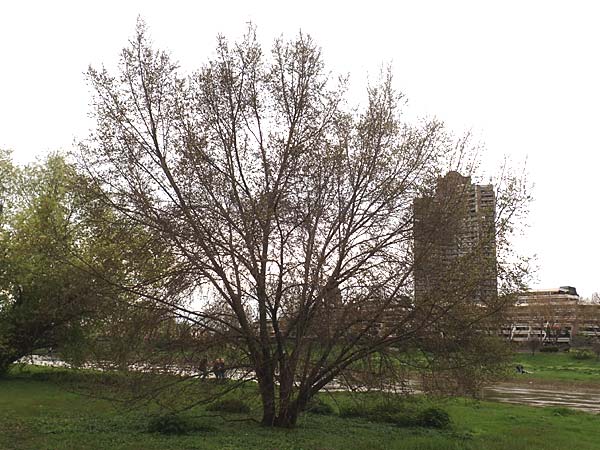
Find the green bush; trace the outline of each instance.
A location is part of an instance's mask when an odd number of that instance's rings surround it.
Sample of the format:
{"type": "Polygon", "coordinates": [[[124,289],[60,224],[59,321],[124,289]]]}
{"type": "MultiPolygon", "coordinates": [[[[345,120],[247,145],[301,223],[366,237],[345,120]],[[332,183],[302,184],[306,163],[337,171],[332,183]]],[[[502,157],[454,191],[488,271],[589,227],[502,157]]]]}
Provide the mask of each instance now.
{"type": "Polygon", "coordinates": [[[565,407],[552,407],[554,408],[549,408],[550,411],[552,411],[553,415],[558,416],[568,416],[572,415],[579,414],[579,412],[573,409],[565,407]]]}
{"type": "Polygon", "coordinates": [[[340,408],[339,416],[347,418],[362,417],[368,417],[368,410],[364,406],[356,405],[346,405],[340,408]]]}
{"type": "Polygon", "coordinates": [[[30,375],[30,379],[37,381],[44,381],[42,382],[50,381],[54,378],[52,374],[48,372],[35,372],[30,375]]]}
{"type": "Polygon", "coordinates": [[[414,409],[414,406],[404,402],[392,402],[388,401],[388,402],[377,403],[373,405],[370,409],[371,413],[377,415],[393,414],[401,412],[404,412],[408,409],[414,409]]]}
{"type": "Polygon", "coordinates": [[[340,406],[340,411],[339,415],[342,417],[351,418],[358,417],[365,418],[377,422],[388,422],[387,417],[399,409],[391,407],[388,403],[366,404],[362,403],[360,404],[353,404],[340,406]]]}
{"type": "Polygon", "coordinates": [[[444,410],[440,408],[434,407],[430,407],[420,412],[417,416],[417,425],[424,427],[433,428],[444,428],[448,427],[451,421],[448,413],[444,410]]]}
{"type": "Polygon", "coordinates": [[[411,426],[415,424],[414,418],[415,414],[414,410],[408,404],[399,402],[385,402],[373,405],[368,412],[368,418],[374,422],[393,423],[402,426],[411,426]]]}
{"type": "Polygon", "coordinates": [[[418,418],[414,411],[406,411],[402,412],[393,413],[389,414],[386,421],[395,425],[399,427],[409,427],[416,426],[420,425],[418,421],[418,418]]]}
{"type": "Polygon", "coordinates": [[[222,399],[211,404],[206,407],[207,411],[216,411],[220,412],[231,413],[246,414],[250,412],[250,406],[243,401],[239,399],[222,399]]]}
{"type": "Polygon", "coordinates": [[[411,427],[416,426],[430,428],[447,428],[451,422],[449,414],[443,409],[425,404],[420,404],[408,401],[396,402],[386,402],[367,405],[351,405],[340,408],[340,416],[349,418],[352,417],[359,417],[367,419],[373,422],[386,423],[390,423],[400,427],[411,427]]]}
{"type": "Polygon", "coordinates": [[[559,348],[555,346],[544,346],[538,351],[543,352],[550,352],[548,353],[558,352],[559,350],[559,348]]]}
{"type": "Polygon", "coordinates": [[[590,350],[586,349],[581,349],[579,350],[575,350],[570,352],[572,357],[577,360],[587,360],[595,358],[596,356],[594,352],[590,350]]]}
{"type": "Polygon", "coordinates": [[[313,414],[330,415],[335,414],[334,408],[328,403],[317,397],[313,397],[307,404],[306,411],[313,414]]]}
{"type": "Polygon", "coordinates": [[[176,435],[187,434],[191,429],[190,423],[180,416],[173,414],[167,414],[152,417],[149,422],[148,427],[148,432],[155,432],[163,434],[176,435]]]}

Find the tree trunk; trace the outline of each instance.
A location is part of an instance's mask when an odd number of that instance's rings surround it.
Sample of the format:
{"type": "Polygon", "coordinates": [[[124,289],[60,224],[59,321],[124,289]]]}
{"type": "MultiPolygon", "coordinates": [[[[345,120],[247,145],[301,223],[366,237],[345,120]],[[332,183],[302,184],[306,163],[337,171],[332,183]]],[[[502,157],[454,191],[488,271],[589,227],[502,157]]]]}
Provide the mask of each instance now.
{"type": "Polygon", "coordinates": [[[279,410],[275,422],[275,426],[287,428],[291,428],[295,425],[298,414],[298,406],[297,401],[292,401],[293,391],[293,374],[287,365],[280,369],[279,402],[279,410]]]}
{"type": "Polygon", "coordinates": [[[280,401],[280,409],[275,421],[274,425],[278,427],[287,428],[291,428],[295,427],[300,412],[303,411],[309,400],[308,391],[300,392],[294,400],[291,399],[291,390],[290,394],[284,403],[280,401]]]}
{"type": "Polygon", "coordinates": [[[3,359],[0,359],[0,378],[3,378],[6,374],[11,363],[3,359]]]}
{"type": "Polygon", "coordinates": [[[291,428],[295,427],[299,413],[306,402],[300,402],[300,398],[293,399],[293,375],[285,367],[280,375],[279,384],[279,400],[276,408],[275,395],[275,389],[276,387],[273,374],[267,370],[257,371],[257,375],[263,408],[263,417],[261,423],[263,426],[287,428],[291,428]]]}
{"type": "Polygon", "coordinates": [[[276,417],[275,400],[275,385],[273,376],[269,371],[261,370],[257,371],[257,375],[263,410],[263,416],[261,422],[262,426],[274,426],[276,417]]]}
{"type": "Polygon", "coordinates": [[[294,401],[285,411],[280,411],[276,418],[275,423],[274,421],[274,426],[284,428],[291,428],[295,427],[298,415],[298,410],[297,405],[294,401]]]}
{"type": "MultiPolygon", "coordinates": [[[[18,360],[21,356],[18,356],[13,353],[14,354],[0,354],[0,378],[4,377],[7,373],[11,365],[18,360]]],[[[21,355],[24,356],[26,355],[21,355]]]]}

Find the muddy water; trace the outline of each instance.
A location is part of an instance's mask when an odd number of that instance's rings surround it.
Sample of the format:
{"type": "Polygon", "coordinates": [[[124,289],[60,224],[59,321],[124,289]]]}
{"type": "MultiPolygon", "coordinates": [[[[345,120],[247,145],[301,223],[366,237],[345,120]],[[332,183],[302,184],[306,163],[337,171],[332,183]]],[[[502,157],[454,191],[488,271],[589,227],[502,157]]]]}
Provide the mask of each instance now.
{"type": "Polygon", "coordinates": [[[575,389],[571,387],[567,389],[564,387],[531,387],[527,386],[510,384],[498,384],[484,389],[484,399],[486,400],[535,406],[558,406],[581,410],[589,412],[600,413],[600,388],[596,389],[579,388],[575,389]]]}

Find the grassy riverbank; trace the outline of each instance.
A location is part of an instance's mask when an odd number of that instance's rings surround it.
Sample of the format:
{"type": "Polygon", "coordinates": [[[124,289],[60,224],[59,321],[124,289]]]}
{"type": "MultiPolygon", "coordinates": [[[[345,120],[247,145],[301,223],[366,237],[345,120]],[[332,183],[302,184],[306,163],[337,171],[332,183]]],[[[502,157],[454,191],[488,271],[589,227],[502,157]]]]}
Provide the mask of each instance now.
{"type": "Polygon", "coordinates": [[[577,360],[573,356],[567,352],[555,353],[541,353],[539,352],[534,355],[527,353],[520,353],[515,355],[514,364],[522,364],[528,373],[525,375],[515,375],[512,379],[516,381],[527,379],[538,380],[548,382],[592,384],[597,383],[600,387],[600,361],[594,358],[583,360],[577,360]]]}
{"type": "MultiPolygon", "coordinates": [[[[402,427],[355,418],[344,418],[337,415],[323,415],[305,414],[295,430],[274,430],[262,428],[250,419],[260,414],[256,408],[249,415],[213,413],[199,407],[187,412],[187,419],[192,426],[186,435],[170,436],[148,432],[149,417],[147,412],[118,410],[106,401],[87,397],[65,390],[68,386],[52,376],[39,376],[40,369],[36,369],[37,377],[30,372],[15,373],[7,379],[0,380],[0,449],[45,449],[60,450],[91,449],[235,449],[285,450],[384,449],[473,450],[477,449],[548,450],[571,448],[600,449],[600,416],[556,408],[535,408],[458,399],[445,401],[440,404],[451,416],[452,426],[442,430],[416,427],[402,427]]],[[[350,401],[347,393],[339,393],[335,399],[338,405],[350,401]]]]}

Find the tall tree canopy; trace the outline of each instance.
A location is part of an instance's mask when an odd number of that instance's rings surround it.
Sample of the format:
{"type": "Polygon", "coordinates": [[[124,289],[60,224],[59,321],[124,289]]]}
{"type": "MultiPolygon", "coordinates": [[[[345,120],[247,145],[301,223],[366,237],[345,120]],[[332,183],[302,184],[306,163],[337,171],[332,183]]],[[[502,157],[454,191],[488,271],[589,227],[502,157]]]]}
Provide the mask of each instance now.
{"type": "Polygon", "coordinates": [[[97,281],[81,271],[74,269],[73,254],[82,247],[84,237],[78,228],[77,216],[81,208],[73,189],[77,179],[73,167],[67,164],[61,156],[52,155],[42,164],[36,164],[23,168],[13,166],[7,153],[2,159],[2,207],[0,234],[0,374],[5,372],[10,364],[35,350],[46,349],[74,340],[81,330],[82,322],[96,306],[95,302],[102,291],[97,281]]]}
{"type": "Polygon", "coordinates": [[[161,305],[154,305],[147,301],[142,307],[135,303],[137,296],[121,288],[133,280],[140,285],[155,280],[163,265],[169,265],[169,255],[160,249],[162,245],[141,229],[117,222],[112,212],[99,198],[99,194],[63,155],[53,154],[41,162],[22,167],[13,165],[9,153],[4,151],[0,155],[0,373],[4,374],[12,363],[36,351],[59,350],[63,359],[78,361],[93,350],[99,359],[109,352],[112,361],[120,364],[136,347],[129,328],[133,327],[139,344],[140,332],[174,316],[161,305]],[[108,334],[114,337],[108,342],[105,338],[108,334]],[[91,345],[97,341],[104,341],[102,345],[91,345]]]}
{"type": "MultiPolygon", "coordinates": [[[[464,348],[480,346],[488,319],[502,308],[497,298],[478,308],[468,296],[455,291],[452,298],[429,298],[418,304],[413,295],[412,274],[414,260],[412,250],[413,200],[432,191],[439,175],[448,168],[464,169],[465,142],[454,142],[438,121],[425,121],[413,126],[403,122],[400,112],[401,96],[393,88],[390,74],[384,73],[380,82],[368,88],[368,103],[360,112],[347,106],[345,79],[333,79],[326,69],[318,46],[305,34],[289,42],[278,39],[265,55],[252,28],[241,41],[233,44],[219,36],[215,56],[189,77],[183,77],[167,52],[152,50],[144,25],[139,23],[135,37],[123,51],[118,74],[91,68],[88,74],[94,91],[93,112],[98,126],[81,148],[81,163],[95,181],[105,203],[114,209],[114,222],[142,229],[171,252],[171,259],[154,281],[121,280],[122,287],[146,300],[169,308],[192,328],[194,334],[216,337],[236,355],[235,368],[248,370],[259,384],[265,425],[292,426],[311,397],[334,379],[351,378],[351,370],[389,349],[420,348],[452,354],[451,340],[457,339],[464,348]]],[[[498,234],[504,234],[524,198],[517,184],[511,184],[498,218],[498,234]]],[[[444,227],[444,214],[438,214],[440,227],[444,227]]],[[[500,276],[515,272],[501,269],[500,276]]]]}

